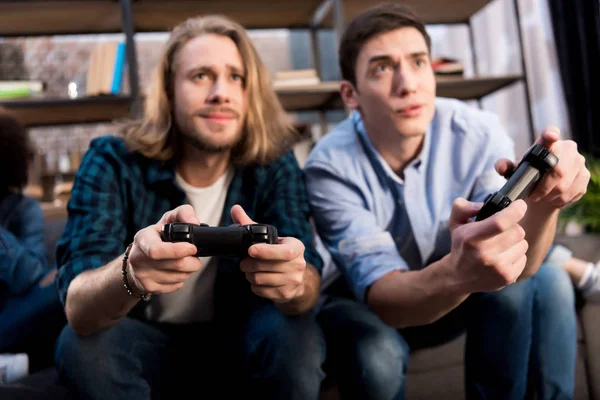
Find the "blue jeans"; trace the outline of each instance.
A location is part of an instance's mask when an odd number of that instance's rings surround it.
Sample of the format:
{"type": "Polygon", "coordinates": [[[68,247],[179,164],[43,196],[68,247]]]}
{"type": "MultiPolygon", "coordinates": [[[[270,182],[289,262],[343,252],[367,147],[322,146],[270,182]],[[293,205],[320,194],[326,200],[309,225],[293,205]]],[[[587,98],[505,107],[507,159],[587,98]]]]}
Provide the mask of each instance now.
{"type": "Polygon", "coordinates": [[[59,299],[57,290],[54,284],[42,287],[35,283],[30,290],[21,296],[9,298],[0,311],[0,353],[27,353],[29,357],[29,369],[30,373],[53,366],[53,354],[56,340],[66,322],[62,305],[59,299]]]}
{"type": "Polygon", "coordinates": [[[152,324],[128,317],[122,320],[115,326],[86,337],[79,336],[68,326],[62,331],[57,347],[56,356],[60,378],[79,399],[120,399],[177,398],[191,392],[197,398],[206,398],[207,394],[214,392],[221,398],[302,399],[317,399],[324,374],[321,368],[325,358],[325,346],[320,328],[311,314],[286,318],[272,303],[255,309],[244,322],[221,327],[214,323],[203,323],[184,325],[152,324]]]}
{"type": "Polygon", "coordinates": [[[467,335],[465,358],[466,393],[468,399],[523,399],[527,392],[529,367],[534,368],[536,387],[541,399],[572,399],[574,381],[576,332],[573,288],[563,271],[552,266],[543,266],[535,276],[528,280],[516,283],[496,292],[474,294],[453,311],[432,324],[398,330],[386,325],[366,306],[344,297],[332,297],[323,305],[318,318],[325,334],[327,346],[327,372],[331,371],[339,385],[343,398],[380,399],[404,399],[406,373],[410,351],[439,345],[459,336],[466,329],[467,335]]]}

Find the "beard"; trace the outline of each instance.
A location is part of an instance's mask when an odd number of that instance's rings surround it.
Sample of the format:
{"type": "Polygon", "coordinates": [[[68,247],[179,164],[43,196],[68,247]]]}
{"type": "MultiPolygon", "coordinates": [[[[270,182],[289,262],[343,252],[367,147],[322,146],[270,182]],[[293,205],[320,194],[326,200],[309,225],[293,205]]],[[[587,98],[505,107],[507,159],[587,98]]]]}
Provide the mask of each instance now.
{"type": "Polygon", "coordinates": [[[183,142],[193,146],[197,149],[210,154],[216,154],[225,152],[230,151],[237,146],[240,142],[242,138],[242,131],[238,132],[234,138],[228,143],[222,143],[218,144],[212,143],[205,139],[200,135],[194,131],[190,132],[189,130],[185,129],[180,129],[180,136],[183,142]]]}

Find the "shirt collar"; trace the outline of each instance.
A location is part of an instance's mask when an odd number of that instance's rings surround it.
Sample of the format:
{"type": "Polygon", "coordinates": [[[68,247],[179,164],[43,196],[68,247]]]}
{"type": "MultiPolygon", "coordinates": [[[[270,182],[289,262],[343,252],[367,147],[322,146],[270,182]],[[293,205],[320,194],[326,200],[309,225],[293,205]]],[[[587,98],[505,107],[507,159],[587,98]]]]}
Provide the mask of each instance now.
{"type": "MultiPolygon", "coordinates": [[[[350,116],[355,129],[362,139],[371,155],[375,157],[380,165],[388,176],[398,183],[403,183],[402,179],[395,173],[374,146],[369,137],[364,126],[363,120],[359,112],[355,110],[350,116]]],[[[420,172],[427,163],[431,145],[430,141],[431,137],[432,126],[436,124],[436,117],[429,126],[426,133],[421,151],[417,157],[407,165],[405,169],[413,168],[420,172]]]]}

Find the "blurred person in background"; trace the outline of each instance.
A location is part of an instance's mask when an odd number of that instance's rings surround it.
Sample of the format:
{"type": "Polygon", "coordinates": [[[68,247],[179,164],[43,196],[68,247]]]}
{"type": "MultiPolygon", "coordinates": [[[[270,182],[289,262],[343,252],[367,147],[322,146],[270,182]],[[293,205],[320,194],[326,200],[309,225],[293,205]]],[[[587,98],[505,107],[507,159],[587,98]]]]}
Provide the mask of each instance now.
{"type": "Polygon", "coordinates": [[[0,381],[9,382],[36,370],[52,365],[54,344],[60,330],[65,322],[56,288],[53,283],[57,268],[48,264],[44,240],[44,216],[38,201],[22,193],[27,183],[33,153],[26,129],[7,111],[0,108],[0,325],[0,366],[0,381]]]}

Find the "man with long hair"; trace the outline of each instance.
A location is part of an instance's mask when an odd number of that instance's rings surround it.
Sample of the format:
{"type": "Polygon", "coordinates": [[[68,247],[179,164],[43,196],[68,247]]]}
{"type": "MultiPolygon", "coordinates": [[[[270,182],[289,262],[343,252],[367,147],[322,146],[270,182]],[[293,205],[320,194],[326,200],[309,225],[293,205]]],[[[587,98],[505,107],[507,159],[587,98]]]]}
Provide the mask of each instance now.
{"type": "Polygon", "coordinates": [[[404,399],[405,375],[411,351],[448,342],[466,330],[466,394],[469,399],[523,399],[526,393],[530,365],[540,399],[572,398],[574,386],[576,331],[573,288],[564,270],[541,264],[553,240],[559,209],[581,198],[591,176],[573,141],[560,140],[557,128],[546,128],[537,142],[556,154],[560,162],[547,173],[527,199],[514,201],[506,208],[485,220],[472,222],[487,195],[501,189],[515,159],[513,142],[503,129],[496,116],[452,99],[436,98],[436,83],[430,57],[430,39],[422,21],[404,5],[392,3],[375,6],[350,21],[340,43],[341,95],[352,114],[318,143],[305,164],[308,192],[319,234],[346,278],[328,290],[331,295],[318,316],[326,336],[328,357],[341,379],[341,392],[360,399],[404,399]]]}
{"type": "Polygon", "coordinates": [[[77,396],[101,399],[176,398],[176,390],[217,390],[224,398],[238,393],[257,398],[317,399],[323,373],[324,345],[311,310],[319,295],[321,261],[314,246],[302,173],[290,148],[295,133],[269,83],[268,75],[243,27],[221,15],[191,18],[173,29],[146,97],[143,117],[123,126],[124,137],[105,137],[93,140],[78,172],[68,206],[68,224],[57,246],[58,286],[69,323],[60,336],[56,356],[61,378],[77,396]],[[250,217],[278,228],[279,243],[252,245],[246,257],[195,257],[196,247],[191,243],[164,243],[159,236],[164,224],[174,222],[205,223],[211,226],[254,223],[250,217]]]}

